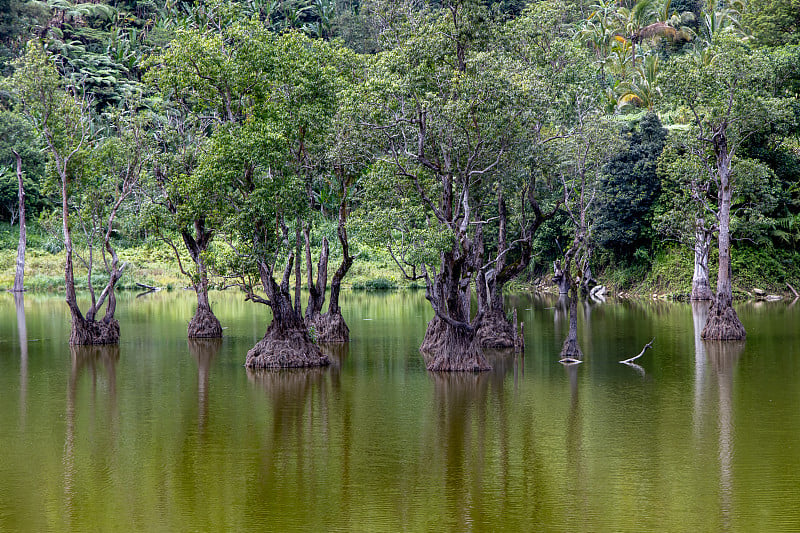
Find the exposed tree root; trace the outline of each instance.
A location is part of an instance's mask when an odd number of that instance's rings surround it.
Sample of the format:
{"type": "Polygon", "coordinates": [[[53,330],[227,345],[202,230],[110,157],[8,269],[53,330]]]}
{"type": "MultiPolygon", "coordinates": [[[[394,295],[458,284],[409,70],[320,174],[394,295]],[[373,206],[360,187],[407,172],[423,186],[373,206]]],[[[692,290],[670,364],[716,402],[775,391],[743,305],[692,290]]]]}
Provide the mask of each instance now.
{"type": "Polygon", "coordinates": [[[88,320],[78,317],[73,317],[69,345],[95,345],[118,344],[120,337],[120,331],[119,322],[115,319],[104,319],[100,321],[88,320]]]}
{"type": "Polygon", "coordinates": [[[263,338],[247,353],[245,366],[254,369],[260,368],[264,369],[271,368],[296,368],[322,366],[330,364],[328,356],[322,353],[317,345],[312,342],[305,328],[278,328],[273,321],[263,338]]]}
{"type": "Polygon", "coordinates": [[[490,370],[490,366],[481,350],[475,333],[462,328],[452,327],[437,317],[434,317],[429,323],[425,338],[420,349],[425,360],[427,369],[431,371],[462,372],[476,372],[490,370]]]}
{"type": "Polygon", "coordinates": [[[336,343],[342,343],[349,342],[349,329],[343,318],[342,313],[326,313],[317,315],[306,322],[309,329],[313,328],[317,342],[336,343]]]}
{"type": "Polygon", "coordinates": [[[569,335],[563,344],[559,355],[561,359],[560,362],[567,362],[574,361],[581,362],[583,358],[583,354],[580,348],[576,337],[569,335]]]}
{"type": "Polygon", "coordinates": [[[493,348],[497,349],[512,348],[515,346],[515,334],[514,325],[508,321],[503,313],[494,310],[486,313],[483,318],[481,325],[478,329],[476,334],[481,348],[493,348]]]}
{"type": "Polygon", "coordinates": [[[196,312],[189,323],[188,328],[188,338],[219,338],[223,336],[222,326],[217,318],[210,309],[203,307],[198,307],[196,312]]]}
{"type": "Polygon", "coordinates": [[[716,298],[709,311],[708,318],[700,337],[706,340],[745,340],[746,336],[746,332],[744,327],[733,308],[730,304],[721,304],[716,298]]]}

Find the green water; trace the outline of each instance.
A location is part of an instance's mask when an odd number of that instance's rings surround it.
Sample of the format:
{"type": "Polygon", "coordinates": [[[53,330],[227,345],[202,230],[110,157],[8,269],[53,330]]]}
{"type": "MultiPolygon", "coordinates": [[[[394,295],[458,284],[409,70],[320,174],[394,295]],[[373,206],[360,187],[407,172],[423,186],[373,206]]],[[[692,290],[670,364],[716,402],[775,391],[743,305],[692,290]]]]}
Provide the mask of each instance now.
{"type": "Polygon", "coordinates": [[[115,348],[69,348],[67,307],[59,297],[25,294],[23,319],[12,295],[0,294],[0,531],[90,530],[185,531],[229,530],[290,531],[776,531],[800,528],[800,304],[740,305],[739,314],[748,331],[748,341],[720,346],[695,341],[702,310],[679,304],[621,302],[580,309],[579,338],[586,362],[566,369],[555,361],[568,324],[554,300],[517,296],[508,299],[524,322],[527,348],[523,358],[493,354],[494,371],[477,375],[428,374],[417,350],[431,313],[422,293],[344,293],[342,304],[353,342],[331,350],[335,363],[327,369],[250,374],[242,367],[246,351],[263,335],[267,322],[265,307],[243,302],[237,293],[213,293],[212,302],[226,330],[222,342],[186,342],[185,329],[194,307],[191,293],[171,292],[138,298],[123,293],[118,306],[123,342],[115,348]],[[631,368],[617,362],[635,354],[655,336],[654,347],[631,368]]]}

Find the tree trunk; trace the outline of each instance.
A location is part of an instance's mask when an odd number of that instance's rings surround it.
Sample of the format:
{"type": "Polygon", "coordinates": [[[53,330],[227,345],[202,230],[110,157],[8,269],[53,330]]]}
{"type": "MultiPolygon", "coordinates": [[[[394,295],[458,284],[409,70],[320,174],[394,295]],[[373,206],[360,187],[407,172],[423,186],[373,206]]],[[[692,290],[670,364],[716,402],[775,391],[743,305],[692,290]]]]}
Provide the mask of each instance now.
{"type": "Polygon", "coordinates": [[[16,171],[18,182],[18,199],[19,221],[19,236],[16,265],[16,270],[13,288],[13,292],[20,292],[24,290],[24,274],[26,246],[26,229],[25,206],[25,198],[21,156],[14,150],[16,161],[16,171]]]}
{"type": "Polygon", "coordinates": [[[554,274],[552,280],[555,285],[559,288],[559,295],[567,295],[569,292],[571,283],[569,278],[566,274],[561,265],[560,261],[556,260],[553,267],[554,269],[554,274]]]}
{"type": "Polygon", "coordinates": [[[694,251],[694,270],[692,282],[691,300],[710,300],[714,297],[710,287],[709,274],[709,255],[712,233],[704,228],[703,221],[699,220],[696,226],[696,231],[694,251]]]}
{"type": "Polygon", "coordinates": [[[202,274],[199,282],[194,287],[197,298],[197,309],[195,314],[190,321],[188,327],[188,338],[219,338],[223,336],[223,330],[220,322],[212,311],[208,295],[208,281],[206,276],[202,274]]]}
{"type": "Polygon", "coordinates": [[[306,254],[309,265],[309,285],[311,294],[306,312],[306,323],[309,329],[313,328],[314,336],[318,342],[335,343],[349,342],[349,329],[342,315],[339,305],[339,299],[342,281],[353,264],[353,258],[349,253],[349,242],[346,230],[346,197],[343,191],[343,198],[339,207],[339,216],[337,230],[338,239],[342,248],[342,260],[331,281],[331,290],[329,308],[327,313],[321,313],[325,298],[328,258],[328,244],[327,239],[323,238],[323,245],[319,261],[316,287],[312,288],[312,277],[310,258],[310,239],[306,233],[306,254]]]}
{"type": "Polygon", "coordinates": [[[479,275],[477,280],[478,290],[478,300],[479,312],[483,311],[481,324],[477,331],[479,342],[482,348],[504,349],[515,347],[515,333],[514,326],[511,321],[507,319],[504,306],[502,288],[497,285],[494,270],[488,276],[479,275]]]}
{"type": "Polygon", "coordinates": [[[577,295],[573,294],[570,298],[569,305],[569,328],[567,337],[563,344],[560,354],[562,361],[568,362],[571,360],[578,361],[582,360],[583,355],[578,343],[577,336],[577,295]]]}
{"type": "Polygon", "coordinates": [[[212,237],[212,233],[206,230],[203,219],[196,219],[194,223],[195,234],[194,238],[187,230],[180,231],[185,245],[195,265],[198,275],[197,281],[193,285],[197,298],[197,309],[187,328],[187,337],[192,338],[219,338],[223,336],[223,330],[220,322],[213,312],[208,295],[208,276],[204,261],[203,254],[209,246],[212,237]]]}
{"type": "MultiPolygon", "coordinates": [[[[281,286],[277,285],[270,272],[262,265],[261,269],[262,280],[268,296],[273,318],[264,336],[246,355],[245,366],[249,368],[287,368],[325,366],[330,363],[328,356],[322,353],[319,348],[311,339],[302,316],[292,305],[292,298],[289,292],[289,274],[291,270],[293,258],[291,257],[281,286]]],[[[301,281],[296,278],[296,284],[301,281]]]]}
{"type": "Polygon", "coordinates": [[[96,345],[119,344],[120,334],[119,322],[112,317],[105,317],[101,320],[88,320],[84,318],[73,315],[71,333],[69,343],[71,345],[96,345]]]}
{"type": "Polygon", "coordinates": [[[481,350],[474,329],[460,325],[452,325],[435,316],[429,323],[423,343],[420,349],[425,359],[427,370],[434,371],[476,372],[492,369],[481,350]]]}
{"type": "Polygon", "coordinates": [[[476,371],[491,370],[490,366],[481,350],[476,333],[483,318],[479,315],[471,324],[470,319],[470,283],[462,278],[462,265],[465,258],[456,256],[455,252],[442,253],[441,270],[429,284],[425,295],[434,308],[435,316],[429,323],[420,349],[426,361],[427,369],[433,371],[476,371]]]}
{"type": "MultiPolygon", "coordinates": [[[[507,212],[502,187],[498,187],[498,217],[499,221],[497,258],[495,258],[493,267],[485,271],[481,269],[476,278],[476,288],[479,313],[483,318],[477,332],[478,340],[481,348],[502,349],[515,347],[515,326],[506,317],[502,292],[505,281],[523,270],[527,256],[523,253],[520,260],[506,268],[506,259],[508,251],[507,238],[507,212]]],[[[479,226],[475,239],[479,257],[479,263],[483,263],[484,247],[482,226],[479,226]]]]}
{"type": "Polygon", "coordinates": [[[728,150],[724,124],[716,133],[714,137],[714,147],[717,163],[717,170],[719,178],[719,191],[718,196],[720,208],[719,215],[719,267],[717,283],[717,293],[714,299],[702,336],[705,340],[745,340],[746,332],[733,307],[731,256],[730,241],[730,214],[732,199],[731,168],[732,155],[728,150]]]}

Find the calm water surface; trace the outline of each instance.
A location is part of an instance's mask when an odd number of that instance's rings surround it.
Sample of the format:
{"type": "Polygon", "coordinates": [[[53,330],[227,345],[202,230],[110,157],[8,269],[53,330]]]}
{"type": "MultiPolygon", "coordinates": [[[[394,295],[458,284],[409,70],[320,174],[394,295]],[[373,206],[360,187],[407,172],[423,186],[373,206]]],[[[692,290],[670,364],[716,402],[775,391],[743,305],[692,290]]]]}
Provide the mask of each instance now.
{"type": "Polygon", "coordinates": [[[713,344],[696,340],[703,310],[689,305],[642,302],[611,303],[580,309],[579,339],[587,361],[569,369],[555,362],[568,322],[554,300],[515,295],[508,300],[525,323],[526,356],[492,354],[493,372],[476,375],[428,374],[417,350],[431,312],[421,292],[344,293],[342,305],[354,339],[348,346],[329,348],[335,363],[327,369],[252,374],[242,367],[246,351],[262,336],[268,320],[265,307],[243,302],[237,293],[213,293],[212,301],[227,335],[221,342],[188,342],[184,333],[193,309],[193,295],[174,291],[139,298],[123,293],[118,306],[123,339],[117,348],[69,348],[67,307],[59,297],[25,294],[23,314],[8,293],[0,297],[0,530],[127,530],[398,531],[403,530],[518,531],[775,531],[800,529],[800,304],[741,305],[738,311],[749,334],[746,343],[713,344]],[[632,367],[618,364],[655,337],[654,347],[632,367]]]}

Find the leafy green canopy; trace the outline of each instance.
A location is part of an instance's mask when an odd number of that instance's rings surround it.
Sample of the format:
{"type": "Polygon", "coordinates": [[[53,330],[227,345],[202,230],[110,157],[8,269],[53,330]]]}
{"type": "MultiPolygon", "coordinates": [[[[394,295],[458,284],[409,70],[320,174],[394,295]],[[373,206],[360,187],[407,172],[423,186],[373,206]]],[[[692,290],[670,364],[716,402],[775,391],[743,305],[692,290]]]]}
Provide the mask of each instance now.
{"type": "Polygon", "coordinates": [[[594,237],[597,244],[613,252],[619,257],[629,256],[639,247],[646,244],[645,234],[650,219],[649,215],[654,202],[660,193],[660,181],[656,172],[658,159],[661,154],[667,134],[656,114],[650,111],[638,124],[638,128],[623,134],[623,138],[627,140],[626,148],[614,155],[608,163],[602,168],[594,214],[595,222],[594,237]]]}

